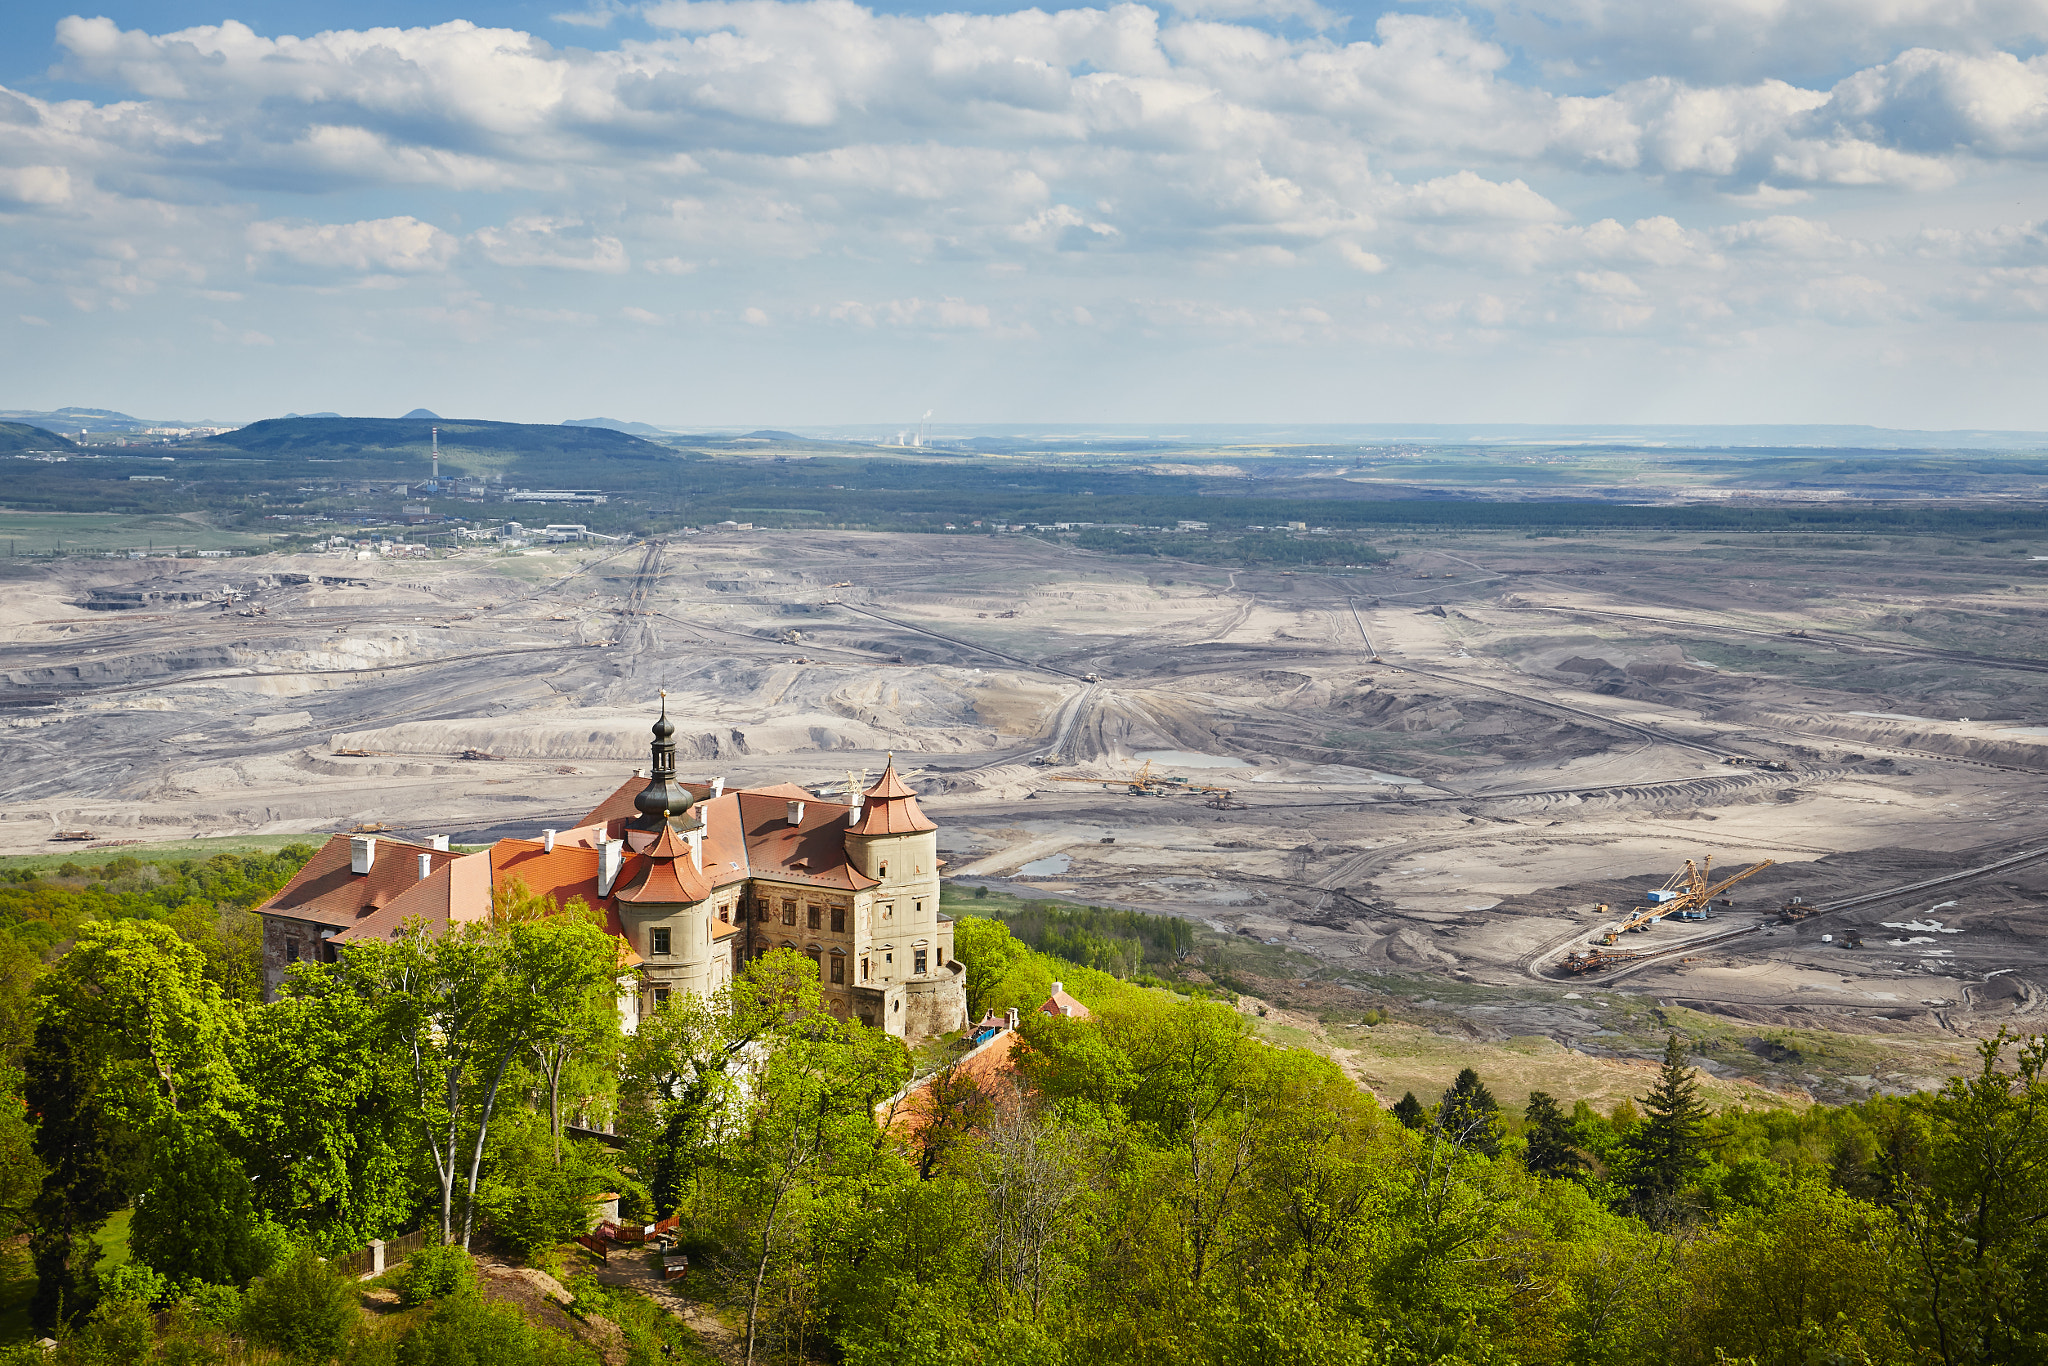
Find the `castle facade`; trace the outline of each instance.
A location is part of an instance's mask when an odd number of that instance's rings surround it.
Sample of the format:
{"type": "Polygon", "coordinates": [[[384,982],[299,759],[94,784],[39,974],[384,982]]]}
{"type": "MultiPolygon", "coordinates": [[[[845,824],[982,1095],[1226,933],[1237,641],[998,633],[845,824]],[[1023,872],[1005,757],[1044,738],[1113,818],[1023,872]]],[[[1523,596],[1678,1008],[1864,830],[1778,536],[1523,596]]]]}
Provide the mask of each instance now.
{"type": "Polygon", "coordinates": [[[953,956],[953,921],[941,913],[937,829],[891,764],[866,791],[835,802],[788,783],[755,790],[681,781],[675,771],[674,727],[664,715],[653,725],[652,770],[637,773],[574,826],[464,854],[449,851],[445,837],[428,844],[377,836],[333,836],[283,889],[256,910],[264,922],[266,998],[276,992],[294,960],[334,961],[354,943],[394,937],[414,921],[432,930],[490,918],[495,900],[515,882],[562,905],[581,897],[620,941],[629,990],[621,1002],[627,1028],[680,993],[709,996],[730,982],[747,960],[777,948],[797,949],[817,965],[822,996],[833,1013],[914,1041],[966,1025],[965,971],[953,956]]]}

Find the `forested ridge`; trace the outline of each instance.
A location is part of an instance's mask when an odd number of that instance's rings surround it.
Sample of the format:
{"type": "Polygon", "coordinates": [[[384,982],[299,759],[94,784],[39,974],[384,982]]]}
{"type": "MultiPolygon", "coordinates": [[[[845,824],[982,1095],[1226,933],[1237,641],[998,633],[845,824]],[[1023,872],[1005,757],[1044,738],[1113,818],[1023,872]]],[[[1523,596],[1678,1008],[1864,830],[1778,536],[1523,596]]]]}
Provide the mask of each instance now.
{"type": "Polygon", "coordinates": [[[32,1276],[34,1330],[61,1336],[54,1358],[27,1344],[3,1349],[25,1361],[645,1362],[715,1357],[653,1302],[591,1279],[589,1256],[573,1244],[597,1195],[618,1192],[626,1220],[673,1217],[692,1266],[679,1291],[719,1315],[728,1359],[870,1363],[1795,1363],[2047,1361],[2048,1041],[2002,1037],[1984,1042],[1978,1070],[1935,1093],[1805,1109],[1707,1111],[1678,1035],[1639,1097],[1608,1112],[1540,1092],[1508,1114],[1474,1072],[1385,1107],[1317,1053],[1266,1044],[1231,1002],[1140,983],[1145,958],[1188,951],[1156,917],[1047,910],[956,922],[975,1013],[1021,1009],[1010,1067],[836,1020],[821,1006],[814,964],[790,951],[758,959],[715,1001],[675,1000],[628,1037],[619,1032],[615,947],[578,904],[560,908],[512,889],[486,925],[355,949],[334,965],[302,964],[281,1000],[260,1003],[248,912],[304,855],[65,869],[0,885],[0,1065],[11,1098],[0,1119],[0,1214],[32,1276]],[[556,1323],[494,1298],[469,1253],[553,1269],[575,1297],[556,1323]],[[374,1315],[330,1258],[416,1228],[431,1246],[383,1279],[395,1301],[374,1315]],[[1056,977],[1093,1012],[1085,1021],[1035,1014],[1056,977]],[[616,1149],[573,1132],[611,1126],[616,1149]]]}

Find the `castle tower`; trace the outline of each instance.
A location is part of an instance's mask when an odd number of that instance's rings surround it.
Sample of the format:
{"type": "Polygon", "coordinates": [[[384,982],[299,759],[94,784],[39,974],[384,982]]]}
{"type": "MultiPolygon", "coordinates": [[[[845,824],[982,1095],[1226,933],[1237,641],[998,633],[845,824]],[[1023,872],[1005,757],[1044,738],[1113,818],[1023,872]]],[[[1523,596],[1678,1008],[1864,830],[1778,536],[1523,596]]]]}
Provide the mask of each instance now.
{"type": "Polygon", "coordinates": [[[915,794],[895,773],[892,756],[882,776],[862,794],[862,808],[850,820],[844,839],[849,863],[879,884],[868,890],[867,938],[877,965],[876,984],[904,983],[906,1008],[912,1015],[902,1030],[913,1037],[946,1032],[965,1024],[964,972],[953,959],[952,921],[941,916],[936,824],[922,813],[915,794]]]}
{"type": "Polygon", "coordinates": [[[712,889],[699,864],[701,847],[666,825],[653,844],[644,851],[647,859],[631,881],[615,892],[621,923],[634,950],[641,956],[646,989],[654,999],[643,1001],[643,1014],[666,1000],[674,992],[709,995],[729,980],[730,951],[719,941],[710,900],[712,889]]]}

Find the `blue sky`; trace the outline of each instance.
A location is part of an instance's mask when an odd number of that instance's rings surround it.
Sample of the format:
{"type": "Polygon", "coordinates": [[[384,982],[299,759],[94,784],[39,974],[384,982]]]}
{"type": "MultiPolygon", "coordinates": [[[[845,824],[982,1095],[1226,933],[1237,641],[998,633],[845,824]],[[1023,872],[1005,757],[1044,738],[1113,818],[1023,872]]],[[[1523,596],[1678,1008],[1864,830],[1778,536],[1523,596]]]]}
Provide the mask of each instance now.
{"type": "Polygon", "coordinates": [[[0,24],[0,407],[109,406],[153,415],[247,419],[294,409],[394,415],[411,408],[535,421],[604,415],[675,425],[910,421],[1254,421],[1867,422],[1906,427],[2048,427],[2041,363],[2048,312],[2048,0],[1500,0],[1346,7],[1321,0],[1182,0],[1174,5],[866,7],[845,0],[464,5],[171,2],[83,9],[16,3],[0,24]]]}

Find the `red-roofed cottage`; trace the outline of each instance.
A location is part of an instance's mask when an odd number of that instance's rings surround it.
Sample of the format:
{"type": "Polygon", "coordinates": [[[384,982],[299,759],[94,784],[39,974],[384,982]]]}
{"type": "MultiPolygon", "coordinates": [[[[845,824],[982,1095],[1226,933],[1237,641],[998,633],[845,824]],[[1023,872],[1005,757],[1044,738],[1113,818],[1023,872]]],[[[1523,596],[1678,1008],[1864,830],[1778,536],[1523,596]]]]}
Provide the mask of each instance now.
{"type": "Polygon", "coordinates": [[[505,839],[485,852],[462,855],[389,837],[335,835],[286,887],[258,909],[265,922],[266,994],[276,991],[292,961],[333,960],[353,942],[391,937],[415,919],[433,927],[489,918],[494,892],[516,881],[563,904],[578,896],[602,913],[607,927],[622,939],[633,977],[628,1024],[679,992],[709,995],[730,982],[745,960],[778,947],[797,948],[818,964],[822,995],[834,1012],[914,1040],[965,1025],[964,968],[953,959],[952,921],[940,915],[936,828],[890,764],[877,782],[851,802],[824,800],[793,784],[752,791],[677,780],[672,726],[665,715],[654,726],[652,777],[632,777],[571,830],[545,832],[540,840],[505,839]]]}

